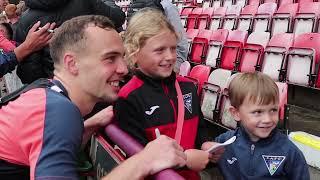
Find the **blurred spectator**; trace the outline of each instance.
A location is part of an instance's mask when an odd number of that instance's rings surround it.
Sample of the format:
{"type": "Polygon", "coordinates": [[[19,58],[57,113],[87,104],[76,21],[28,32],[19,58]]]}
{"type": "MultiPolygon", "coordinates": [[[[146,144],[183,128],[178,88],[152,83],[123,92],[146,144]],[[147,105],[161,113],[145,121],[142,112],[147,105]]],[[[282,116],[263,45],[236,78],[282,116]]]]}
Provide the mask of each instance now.
{"type": "Polygon", "coordinates": [[[0,49],[4,49],[2,50],[5,52],[13,51],[16,46],[15,47],[15,42],[11,41],[12,40],[13,32],[13,31],[9,23],[1,23],[0,26],[0,49]]]}
{"type": "Polygon", "coordinates": [[[9,1],[7,0],[0,0],[0,10],[1,12],[4,11],[5,8],[8,3],[9,5],[9,1]]]}
{"type": "Polygon", "coordinates": [[[27,8],[24,1],[20,1],[16,6],[17,6],[17,8],[16,12],[17,16],[21,16],[23,12],[24,12],[28,9],[27,8]]]}
{"type": "MultiPolygon", "coordinates": [[[[25,0],[26,6],[30,8],[18,21],[14,39],[19,43],[23,42],[26,36],[26,32],[30,27],[30,25],[35,23],[39,19],[43,25],[48,22],[56,22],[58,26],[67,20],[77,16],[91,14],[103,15],[108,17],[112,20],[116,27],[121,27],[125,20],[125,15],[118,6],[113,7],[109,6],[100,0],[30,0],[25,0]]],[[[53,76],[53,62],[50,56],[49,50],[48,46],[35,53],[27,57],[27,59],[18,65],[17,74],[21,80],[25,84],[30,83],[39,78],[47,78],[53,76]]]]}
{"type": "Polygon", "coordinates": [[[2,14],[0,14],[0,23],[6,23],[8,21],[6,15],[2,14]]]}
{"type": "Polygon", "coordinates": [[[5,13],[8,19],[11,24],[15,24],[18,20],[18,17],[16,13],[17,8],[16,5],[12,4],[8,4],[5,8],[5,13]]]}

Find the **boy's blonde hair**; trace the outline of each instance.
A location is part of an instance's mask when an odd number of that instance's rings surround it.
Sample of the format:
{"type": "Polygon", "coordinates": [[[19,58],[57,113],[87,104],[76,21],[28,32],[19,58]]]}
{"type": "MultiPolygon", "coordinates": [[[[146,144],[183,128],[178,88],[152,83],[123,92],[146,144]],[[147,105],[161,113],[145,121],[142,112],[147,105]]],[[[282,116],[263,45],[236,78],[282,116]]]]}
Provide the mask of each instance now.
{"type": "Polygon", "coordinates": [[[158,34],[162,31],[167,29],[168,30],[175,34],[175,35],[178,40],[178,36],[174,28],[169,22],[165,16],[161,11],[151,8],[144,8],[137,12],[131,17],[126,31],[124,35],[124,44],[126,51],[126,57],[131,65],[132,67],[132,62],[131,57],[139,51],[145,44],[148,39],[158,34]]]}
{"type": "Polygon", "coordinates": [[[273,103],[279,103],[279,91],[277,86],[275,82],[268,76],[262,73],[258,72],[253,73],[242,73],[235,76],[231,81],[229,87],[229,94],[230,102],[232,106],[238,109],[243,103],[246,98],[251,102],[256,103],[257,101],[259,105],[267,105],[273,103]]]}

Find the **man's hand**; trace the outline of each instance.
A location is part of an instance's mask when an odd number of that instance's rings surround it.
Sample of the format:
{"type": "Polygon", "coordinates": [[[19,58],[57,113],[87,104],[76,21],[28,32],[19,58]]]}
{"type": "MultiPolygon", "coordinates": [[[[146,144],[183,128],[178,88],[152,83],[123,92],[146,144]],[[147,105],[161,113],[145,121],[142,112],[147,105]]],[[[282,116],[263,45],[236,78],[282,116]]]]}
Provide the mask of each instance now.
{"type": "Polygon", "coordinates": [[[35,23],[31,29],[30,29],[24,42],[14,50],[15,53],[18,61],[21,61],[27,56],[33,52],[38,50],[42,48],[48,44],[53,35],[53,33],[48,31],[52,31],[54,29],[55,25],[55,23],[48,23],[44,26],[40,28],[40,22],[39,20],[36,24],[35,23]]]}
{"type": "Polygon", "coordinates": [[[161,136],[147,144],[143,151],[136,155],[139,159],[140,165],[145,166],[146,170],[146,176],[148,175],[152,175],[156,173],[165,169],[176,167],[182,167],[186,165],[186,162],[187,158],[184,152],[182,147],[176,143],[176,141],[166,136],[161,135],[161,136]]]}
{"type": "MultiPolygon", "coordinates": [[[[225,150],[226,149],[222,147],[222,148],[219,149],[213,153],[210,153],[209,158],[211,162],[216,163],[217,163],[223,154],[225,150]]],[[[211,147],[217,143],[218,142],[205,142],[204,144],[203,142],[201,149],[205,151],[209,149],[211,148],[209,147],[211,147]]]]}
{"type": "Polygon", "coordinates": [[[201,150],[193,149],[189,149],[185,151],[185,153],[187,157],[187,167],[192,170],[196,171],[200,171],[204,169],[209,161],[209,153],[205,151],[201,150]]]}

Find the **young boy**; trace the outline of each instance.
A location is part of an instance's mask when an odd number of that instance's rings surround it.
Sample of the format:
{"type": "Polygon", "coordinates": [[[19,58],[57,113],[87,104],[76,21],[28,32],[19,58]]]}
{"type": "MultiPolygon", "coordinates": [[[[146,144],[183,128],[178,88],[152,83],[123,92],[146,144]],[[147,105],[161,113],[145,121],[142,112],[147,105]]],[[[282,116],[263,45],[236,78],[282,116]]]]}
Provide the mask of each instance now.
{"type": "Polygon", "coordinates": [[[285,134],[280,133],[277,129],[278,117],[279,94],[277,86],[273,80],[266,75],[259,73],[246,73],[237,75],[231,82],[229,86],[229,94],[231,106],[230,111],[235,120],[240,123],[240,127],[233,131],[229,131],[217,137],[216,142],[223,142],[233,136],[237,137],[236,141],[232,144],[226,147],[225,151],[218,163],[221,171],[226,180],[241,179],[279,179],[302,180],[306,180],[310,179],[308,170],[308,166],[302,153],[288,138],[285,134]]]}

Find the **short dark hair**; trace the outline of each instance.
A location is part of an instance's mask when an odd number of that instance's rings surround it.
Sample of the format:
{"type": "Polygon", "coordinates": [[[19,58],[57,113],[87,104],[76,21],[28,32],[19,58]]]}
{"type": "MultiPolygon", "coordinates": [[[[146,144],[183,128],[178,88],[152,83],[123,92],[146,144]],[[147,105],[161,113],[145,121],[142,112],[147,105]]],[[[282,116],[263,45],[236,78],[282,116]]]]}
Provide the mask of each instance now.
{"type": "Polygon", "coordinates": [[[1,23],[0,26],[3,26],[6,30],[8,32],[6,32],[8,36],[8,39],[11,40],[12,40],[13,36],[13,30],[10,24],[8,23],[1,23]]]}
{"type": "Polygon", "coordinates": [[[63,54],[65,50],[72,50],[78,52],[80,52],[84,50],[86,46],[86,39],[85,29],[90,26],[96,26],[105,29],[115,29],[114,24],[107,17],[98,15],[85,15],[83,16],[79,16],[66,21],[56,30],[54,35],[50,43],[50,54],[53,60],[53,62],[59,64],[59,61],[63,54]]]}

